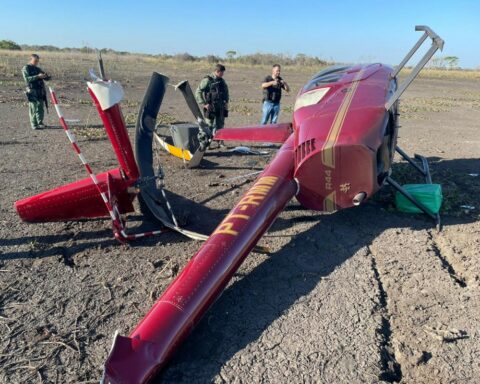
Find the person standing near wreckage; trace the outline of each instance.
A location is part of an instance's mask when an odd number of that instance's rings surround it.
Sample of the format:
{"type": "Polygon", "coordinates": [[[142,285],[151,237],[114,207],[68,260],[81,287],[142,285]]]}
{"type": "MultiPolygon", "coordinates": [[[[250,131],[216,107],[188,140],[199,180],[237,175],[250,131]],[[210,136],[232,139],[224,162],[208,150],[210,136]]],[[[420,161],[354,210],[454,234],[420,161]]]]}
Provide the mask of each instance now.
{"type": "Polygon", "coordinates": [[[225,66],[217,63],[212,73],[203,78],[196,90],[195,94],[195,98],[197,102],[203,109],[204,116],[207,123],[213,131],[213,133],[224,127],[224,120],[228,115],[229,92],[227,84],[223,78],[225,70],[225,66]]]}
{"type": "Polygon", "coordinates": [[[281,67],[279,64],[274,64],[272,68],[272,74],[266,77],[261,86],[263,90],[263,96],[262,119],[261,124],[264,125],[271,123],[276,125],[280,111],[280,102],[282,94],[282,89],[288,93],[290,89],[287,83],[280,77],[281,67]]]}
{"type": "Polygon", "coordinates": [[[45,127],[43,120],[44,120],[44,103],[48,111],[48,104],[46,90],[44,81],[49,80],[50,76],[39,68],[38,65],[40,58],[37,54],[32,54],[30,57],[29,63],[23,67],[22,72],[23,77],[27,86],[26,93],[25,91],[29,104],[29,115],[31,127],[33,130],[45,127]]]}

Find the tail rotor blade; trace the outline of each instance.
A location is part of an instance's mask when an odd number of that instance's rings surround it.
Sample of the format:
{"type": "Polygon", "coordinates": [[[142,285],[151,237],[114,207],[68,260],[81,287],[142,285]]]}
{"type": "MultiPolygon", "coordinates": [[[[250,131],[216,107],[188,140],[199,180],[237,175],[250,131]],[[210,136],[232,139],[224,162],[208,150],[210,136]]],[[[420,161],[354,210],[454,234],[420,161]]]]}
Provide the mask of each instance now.
{"type": "Polygon", "coordinates": [[[198,122],[203,122],[204,119],[199,106],[196,101],[188,80],[184,80],[175,86],[175,88],[181,91],[186,101],[189,108],[194,116],[198,122]]]}

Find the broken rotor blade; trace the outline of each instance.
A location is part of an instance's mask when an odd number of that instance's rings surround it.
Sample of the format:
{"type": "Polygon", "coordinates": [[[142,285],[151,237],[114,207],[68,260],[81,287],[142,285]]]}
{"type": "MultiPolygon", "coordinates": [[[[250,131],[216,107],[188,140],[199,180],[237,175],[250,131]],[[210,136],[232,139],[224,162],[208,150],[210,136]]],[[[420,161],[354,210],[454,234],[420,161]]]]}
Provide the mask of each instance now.
{"type": "Polygon", "coordinates": [[[205,154],[206,148],[202,151],[199,147],[188,162],[187,164],[187,168],[194,168],[198,166],[203,158],[204,154],[205,154]]]}
{"type": "Polygon", "coordinates": [[[197,102],[196,101],[188,80],[184,80],[175,86],[175,89],[179,89],[182,93],[185,99],[190,110],[196,119],[199,126],[202,131],[208,136],[208,140],[204,148],[199,147],[195,152],[190,160],[187,164],[187,168],[193,168],[197,167],[200,163],[205,153],[206,149],[211,141],[212,135],[210,128],[204,119],[203,115],[197,102]]]}
{"type": "Polygon", "coordinates": [[[140,108],[136,125],[135,142],[135,154],[141,178],[148,181],[141,185],[140,192],[141,202],[140,207],[143,213],[148,216],[152,215],[158,220],[168,227],[174,226],[173,221],[167,213],[169,208],[159,204],[163,199],[160,190],[156,187],[155,178],[155,173],[153,167],[153,151],[152,144],[156,121],[157,116],[165,93],[169,78],[159,73],[153,72],[140,108]]]}
{"type": "Polygon", "coordinates": [[[184,80],[175,86],[175,89],[179,89],[182,93],[185,99],[190,110],[198,122],[204,122],[204,118],[199,106],[195,99],[193,92],[188,81],[189,80],[184,80]]]}
{"type": "Polygon", "coordinates": [[[103,81],[107,81],[107,80],[104,68],[103,61],[101,54],[101,51],[97,50],[97,57],[99,70],[100,76],[103,81]]]}

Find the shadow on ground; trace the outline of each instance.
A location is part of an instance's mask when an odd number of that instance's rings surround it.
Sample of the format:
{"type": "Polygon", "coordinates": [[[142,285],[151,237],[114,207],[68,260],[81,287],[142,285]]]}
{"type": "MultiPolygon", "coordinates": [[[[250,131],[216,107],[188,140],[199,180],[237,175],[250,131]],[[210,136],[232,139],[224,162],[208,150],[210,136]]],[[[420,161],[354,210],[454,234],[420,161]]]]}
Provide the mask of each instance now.
{"type": "MultiPolygon", "coordinates": [[[[308,215],[290,220],[278,218],[267,237],[275,237],[275,233],[295,223],[320,221],[307,231],[293,236],[287,245],[245,275],[237,273],[234,277],[234,282],[208,312],[178,351],[166,370],[157,378],[156,382],[181,383],[212,382],[227,362],[237,353],[259,338],[266,329],[298,300],[312,291],[319,282],[361,249],[369,246],[378,235],[390,228],[409,228],[415,231],[435,228],[434,224],[422,216],[389,212],[381,202],[375,201],[357,209],[344,210],[331,215],[308,215]]],[[[480,178],[468,175],[480,169],[480,159],[466,159],[443,161],[437,158],[430,158],[434,182],[456,186],[462,189],[462,199],[474,199],[479,204],[480,178]]],[[[411,168],[402,163],[394,166],[394,173],[403,182],[412,182],[411,168]]],[[[443,226],[476,221],[474,216],[466,214],[461,217],[455,216],[444,217],[443,226]]],[[[296,211],[303,209],[297,205],[289,205],[286,211],[296,211]]],[[[458,199],[458,193],[447,192],[447,199],[458,199]]],[[[392,195],[394,190],[385,187],[385,193],[392,195]]],[[[446,202],[449,207],[463,201],[446,202]]]]}

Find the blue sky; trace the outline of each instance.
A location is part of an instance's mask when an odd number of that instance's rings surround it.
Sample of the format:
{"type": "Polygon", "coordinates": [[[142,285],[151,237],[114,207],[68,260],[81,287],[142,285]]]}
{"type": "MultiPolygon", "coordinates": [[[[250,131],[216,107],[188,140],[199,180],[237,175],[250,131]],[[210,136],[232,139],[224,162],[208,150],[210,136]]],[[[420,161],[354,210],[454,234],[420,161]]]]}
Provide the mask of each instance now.
{"type": "Polygon", "coordinates": [[[63,1],[0,0],[0,39],[9,39],[21,44],[46,44],[60,46],[106,48],[136,52],[172,54],[186,52],[196,55],[214,54],[223,56],[227,50],[234,50],[241,54],[260,52],[295,54],[303,53],[330,60],[346,62],[365,62],[378,61],[390,64],[397,64],[421,35],[413,30],[416,24],[427,24],[446,41],[443,55],[459,56],[461,67],[480,68],[480,1],[468,0],[444,1],[400,1],[353,1],[349,0],[317,1],[258,0],[254,1],[157,1],[91,0],[63,1]]]}

